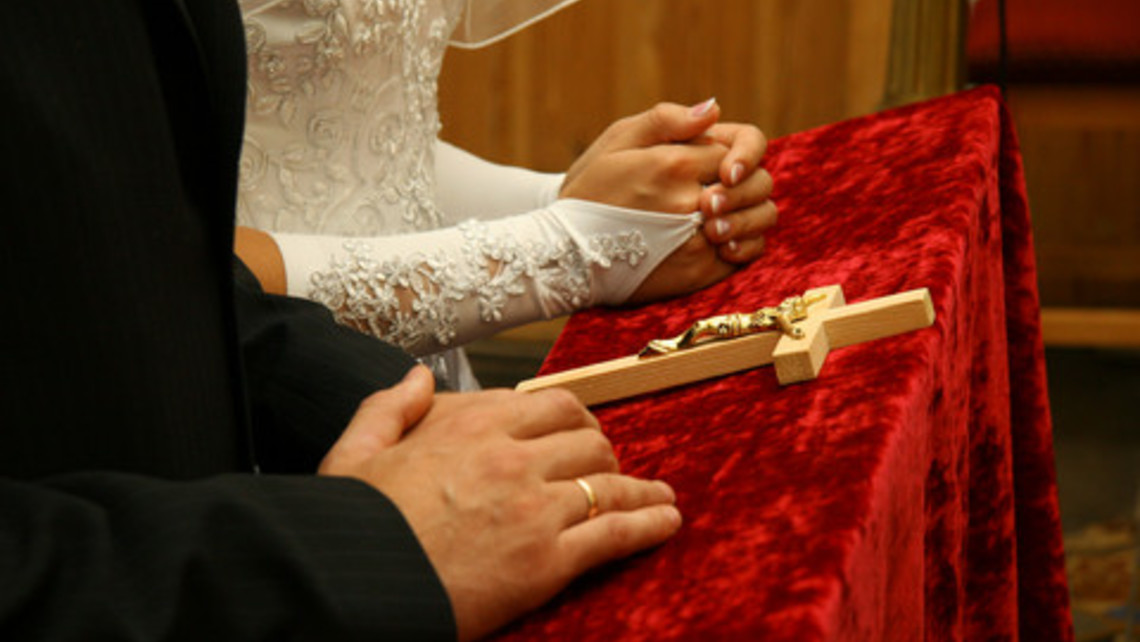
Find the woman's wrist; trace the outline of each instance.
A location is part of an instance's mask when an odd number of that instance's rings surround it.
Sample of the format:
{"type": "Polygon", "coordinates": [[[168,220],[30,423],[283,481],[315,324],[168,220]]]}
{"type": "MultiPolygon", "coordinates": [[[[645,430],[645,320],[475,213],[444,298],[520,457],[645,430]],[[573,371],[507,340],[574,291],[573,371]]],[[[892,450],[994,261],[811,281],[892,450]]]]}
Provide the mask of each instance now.
{"type": "Polygon", "coordinates": [[[271,235],[253,228],[239,226],[235,229],[234,252],[256,277],[264,291],[268,293],[283,295],[287,293],[287,278],[281,251],[271,235]]]}

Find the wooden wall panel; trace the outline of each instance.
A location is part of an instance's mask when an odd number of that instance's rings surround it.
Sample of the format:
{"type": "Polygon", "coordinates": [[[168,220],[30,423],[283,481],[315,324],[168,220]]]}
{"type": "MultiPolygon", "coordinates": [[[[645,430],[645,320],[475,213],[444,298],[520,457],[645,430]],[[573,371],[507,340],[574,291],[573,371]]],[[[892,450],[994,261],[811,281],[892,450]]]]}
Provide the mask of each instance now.
{"type": "Polygon", "coordinates": [[[1009,99],[1020,138],[1034,228],[1041,296],[1045,306],[1120,307],[1140,309],[1140,88],[1088,86],[1011,86],[1009,99]]]}
{"type": "MultiPolygon", "coordinates": [[[[772,138],[878,109],[886,77],[891,0],[582,0],[577,4],[504,42],[476,51],[453,49],[447,54],[439,93],[444,138],[490,160],[552,171],[564,170],[610,122],[665,100],[691,104],[716,95],[728,120],[756,123],[772,138]]],[[[562,323],[562,319],[515,330],[469,346],[468,353],[485,385],[510,385],[533,374],[562,323]]]]}
{"type": "Polygon", "coordinates": [[[444,123],[443,137],[490,159],[549,170],[564,169],[610,121],[667,100],[689,104],[717,95],[727,119],[754,122],[773,137],[876,110],[882,95],[890,17],[890,0],[583,0],[542,23],[497,45],[478,51],[450,50],[441,82],[441,111],[444,123]]]}

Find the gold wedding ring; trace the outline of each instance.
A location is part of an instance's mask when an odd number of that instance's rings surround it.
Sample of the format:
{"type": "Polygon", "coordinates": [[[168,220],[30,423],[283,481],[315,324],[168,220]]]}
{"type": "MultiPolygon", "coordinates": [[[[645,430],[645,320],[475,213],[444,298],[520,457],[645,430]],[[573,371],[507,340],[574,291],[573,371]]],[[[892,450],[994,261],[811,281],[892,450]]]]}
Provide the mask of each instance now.
{"type": "Polygon", "coordinates": [[[599,513],[597,496],[591,485],[583,477],[579,477],[574,480],[585,494],[588,507],[587,519],[591,519],[599,513]]]}

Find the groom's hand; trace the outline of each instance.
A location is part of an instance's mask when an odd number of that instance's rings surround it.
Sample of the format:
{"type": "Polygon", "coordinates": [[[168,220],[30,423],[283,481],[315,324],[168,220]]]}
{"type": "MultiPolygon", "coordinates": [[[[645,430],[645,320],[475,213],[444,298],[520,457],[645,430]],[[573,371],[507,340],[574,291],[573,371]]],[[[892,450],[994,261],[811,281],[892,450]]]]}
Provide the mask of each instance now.
{"type": "Polygon", "coordinates": [[[594,566],[660,544],[680,527],[673,491],[662,482],[641,480],[619,474],[613,450],[594,417],[569,392],[551,391],[529,394],[503,390],[476,393],[434,395],[428,374],[419,366],[398,386],[370,397],[321,465],[321,474],[358,477],[387,495],[399,507],[421,543],[450,597],[461,640],[482,636],[550,599],[574,578],[594,566]],[[596,497],[598,516],[590,518],[587,496],[576,478],[584,478],[596,497]]]}

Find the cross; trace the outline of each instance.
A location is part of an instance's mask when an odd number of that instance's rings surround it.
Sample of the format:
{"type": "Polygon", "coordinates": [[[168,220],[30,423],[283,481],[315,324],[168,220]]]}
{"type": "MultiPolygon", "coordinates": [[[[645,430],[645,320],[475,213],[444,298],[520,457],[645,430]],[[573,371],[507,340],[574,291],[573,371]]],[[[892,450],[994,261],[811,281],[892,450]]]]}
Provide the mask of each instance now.
{"type": "Polygon", "coordinates": [[[663,354],[629,356],[524,381],[516,387],[521,391],[535,391],[553,387],[569,389],[588,407],[774,363],[777,379],[783,385],[814,379],[818,376],[831,350],[928,327],[933,324],[935,316],[929,292],[923,288],[847,305],[839,285],[807,290],[801,300],[811,303],[806,316],[794,321],[795,332],[772,330],[721,340],[710,341],[663,354]]]}

